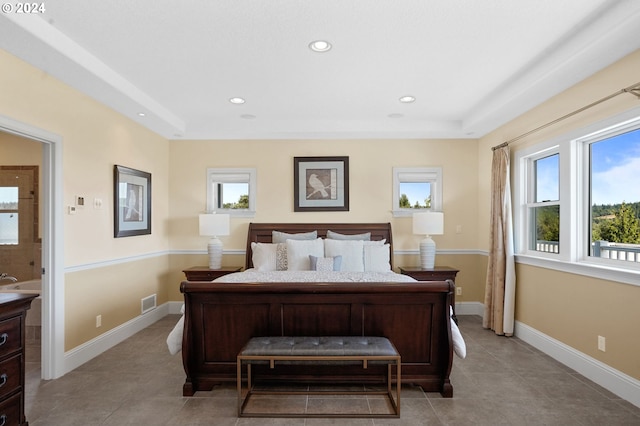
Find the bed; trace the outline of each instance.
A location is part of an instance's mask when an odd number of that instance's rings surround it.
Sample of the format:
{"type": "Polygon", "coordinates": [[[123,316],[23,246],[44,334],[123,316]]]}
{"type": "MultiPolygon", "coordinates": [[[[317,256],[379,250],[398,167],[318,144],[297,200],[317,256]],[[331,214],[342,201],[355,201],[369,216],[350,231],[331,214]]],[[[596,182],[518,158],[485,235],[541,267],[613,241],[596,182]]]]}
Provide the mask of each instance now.
{"type": "MultiPolygon", "coordinates": [[[[183,396],[192,396],[197,391],[206,391],[223,382],[236,382],[236,355],[251,337],[261,336],[381,336],[389,338],[401,354],[403,367],[402,381],[419,385],[427,392],[439,392],[445,397],[451,397],[454,391],[449,378],[452,366],[455,340],[457,347],[465,344],[451,318],[450,304],[454,287],[452,282],[420,282],[393,272],[392,232],[390,223],[348,224],[310,223],[306,224],[250,223],[248,231],[245,272],[230,274],[210,282],[182,281],[181,288],[184,298],[184,314],[167,341],[179,341],[186,378],[183,388],[183,396]],[[359,258],[353,256],[360,248],[364,271],[359,271],[359,258]],[[346,270],[333,271],[339,258],[346,270]],[[297,240],[298,236],[316,232],[307,239],[297,240]],[[284,255],[275,248],[286,246],[284,255]],[[324,250],[322,254],[316,251],[321,243],[324,250]],[[282,270],[283,255],[287,260],[282,270]],[[311,266],[319,271],[308,271],[311,266]],[[342,242],[328,242],[335,239],[342,242]]],[[[346,382],[351,381],[365,382],[377,380],[384,373],[381,366],[372,366],[366,370],[354,365],[316,365],[312,366],[284,365],[271,369],[266,366],[256,366],[255,376],[262,379],[280,380],[346,382]]]]}

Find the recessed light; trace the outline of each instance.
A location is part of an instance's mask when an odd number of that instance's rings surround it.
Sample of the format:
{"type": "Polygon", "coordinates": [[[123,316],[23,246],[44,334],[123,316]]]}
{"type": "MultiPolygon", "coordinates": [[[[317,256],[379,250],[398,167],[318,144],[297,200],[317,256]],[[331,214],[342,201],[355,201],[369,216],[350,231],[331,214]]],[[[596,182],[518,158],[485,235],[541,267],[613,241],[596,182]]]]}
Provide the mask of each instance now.
{"type": "Polygon", "coordinates": [[[256,117],[255,115],[249,114],[242,114],[240,117],[244,119],[255,119],[256,117]]]}
{"type": "Polygon", "coordinates": [[[240,97],[233,97],[229,99],[229,103],[230,102],[233,104],[243,104],[246,102],[245,99],[244,99],[240,97]]]}
{"type": "Polygon", "coordinates": [[[143,112],[138,112],[137,115],[141,117],[145,117],[147,115],[143,112]]]}
{"type": "Polygon", "coordinates": [[[411,103],[415,101],[416,99],[415,97],[408,95],[407,96],[403,96],[399,98],[399,101],[402,103],[411,103]]]}
{"type": "Polygon", "coordinates": [[[312,51],[321,53],[329,51],[332,47],[332,46],[328,41],[322,40],[317,40],[310,43],[309,47],[312,51]]]}
{"type": "Polygon", "coordinates": [[[400,118],[404,117],[404,114],[398,113],[392,113],[387,115],[389,116],[387,117],[392,118],[400,118]]]}

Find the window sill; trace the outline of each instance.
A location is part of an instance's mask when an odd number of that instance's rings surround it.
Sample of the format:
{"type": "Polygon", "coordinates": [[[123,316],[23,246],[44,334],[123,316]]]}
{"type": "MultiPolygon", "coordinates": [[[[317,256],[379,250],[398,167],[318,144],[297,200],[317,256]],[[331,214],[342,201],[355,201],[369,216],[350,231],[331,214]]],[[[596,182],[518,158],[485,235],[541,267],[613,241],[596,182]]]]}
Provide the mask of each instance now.
{"type": "Polygon", "coordinates": [[[426,209],[428,208],[419,209],[415,208],[415,209],[392,210],[392,213],[393,217],[412,217],[414,213],[419,212],[428,212],[435,211],[432,209],[426,209]]]}
{"type": "Polygon", "coordinates": [[[554,260],[526,255],[516,255],[516,262],[522,264],[545,268],[574,274],[587,276],[600,279],[632,285],[636,286],[640,286],[640,270],[634,270],[618,268],[613,266],[582,262],[570,262],[559,260],[554,260]]]}
{"type": "Polygon", "coordinates": [[[218,213],[228,214],[232,217],[250,218],[254,218],[255,216],[255,211],[245,210],[239,210],[223,209],[219,209],[215,211],[218,213]]]}

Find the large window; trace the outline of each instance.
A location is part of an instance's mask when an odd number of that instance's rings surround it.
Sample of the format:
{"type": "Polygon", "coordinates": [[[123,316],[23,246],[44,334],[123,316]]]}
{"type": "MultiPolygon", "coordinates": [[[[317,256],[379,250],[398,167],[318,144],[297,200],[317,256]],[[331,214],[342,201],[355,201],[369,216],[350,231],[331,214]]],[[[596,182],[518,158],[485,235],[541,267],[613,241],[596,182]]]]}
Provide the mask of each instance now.
{"type": "Polygon", "coordinates": [[[640,116],[640,108],[621,116],[545,143],[515,151],[514,166],[514,209],[516,248],[523,261],[535,263],[531,259],[560,261],[554,267],[565,264],[592,266],[606,266],[609,270],[632,272],[635,281],[640,270],[640,116]]]}
{"type": "Polygon", "coordinates": [[[221,169],[211,168],[207,170],[207,212],[227,213],[235,216],[252,217],[255,215],[256,203],[256,173],[255,169],[243,169],[229,168],[221,169]]]}
{"type": "Polygon", "coordinates": [[[585,146],[584,150],[588,155],[588,174],[587,178],[589,198],[588,214],[590,238],[587,249],[589,256],[620,261],[640,263],[640,124],[629,126],[620,126],[600,135],[581,141],[585,146]]]}

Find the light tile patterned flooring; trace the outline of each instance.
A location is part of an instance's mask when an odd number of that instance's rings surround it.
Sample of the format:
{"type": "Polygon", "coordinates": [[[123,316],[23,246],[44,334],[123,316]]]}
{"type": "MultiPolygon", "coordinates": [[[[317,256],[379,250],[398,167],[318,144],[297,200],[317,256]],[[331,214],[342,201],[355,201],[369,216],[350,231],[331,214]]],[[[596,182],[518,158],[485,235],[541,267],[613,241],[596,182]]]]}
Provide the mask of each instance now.
{"type": "MultiPolygon", "coordinates": [[[[208,392],[198,392],[192,397],[182,397],[182,385],[185,378],[180,355],[170,356],[166,346],[166,336],[179,317],[170,315],[58,380],[41,381],[37,346],[27,346],[26,416],[31,426],[116,425],[214,425],[218,426],[271,425],[492,425],[640,425],[640,409],[618,397],[516,338],[500,337],[481,327],[481,319],[476,316],[459,316],[460,327],[467,343],[468,355],[466,359],[455,358],[451,378],[455,397],[446,400],[436,393],[425,393],[419,388],[406,383],[402,388],[401,419],[332,419],[236,418],[236,384],[227,384],[208,392]]],[[[342,410],[355,404],[344,397],[326,398],[322,401],[311,401],[342,410]]],[[[273,405],[275,410],[289,402],[281,397],[273,405]]]]}

